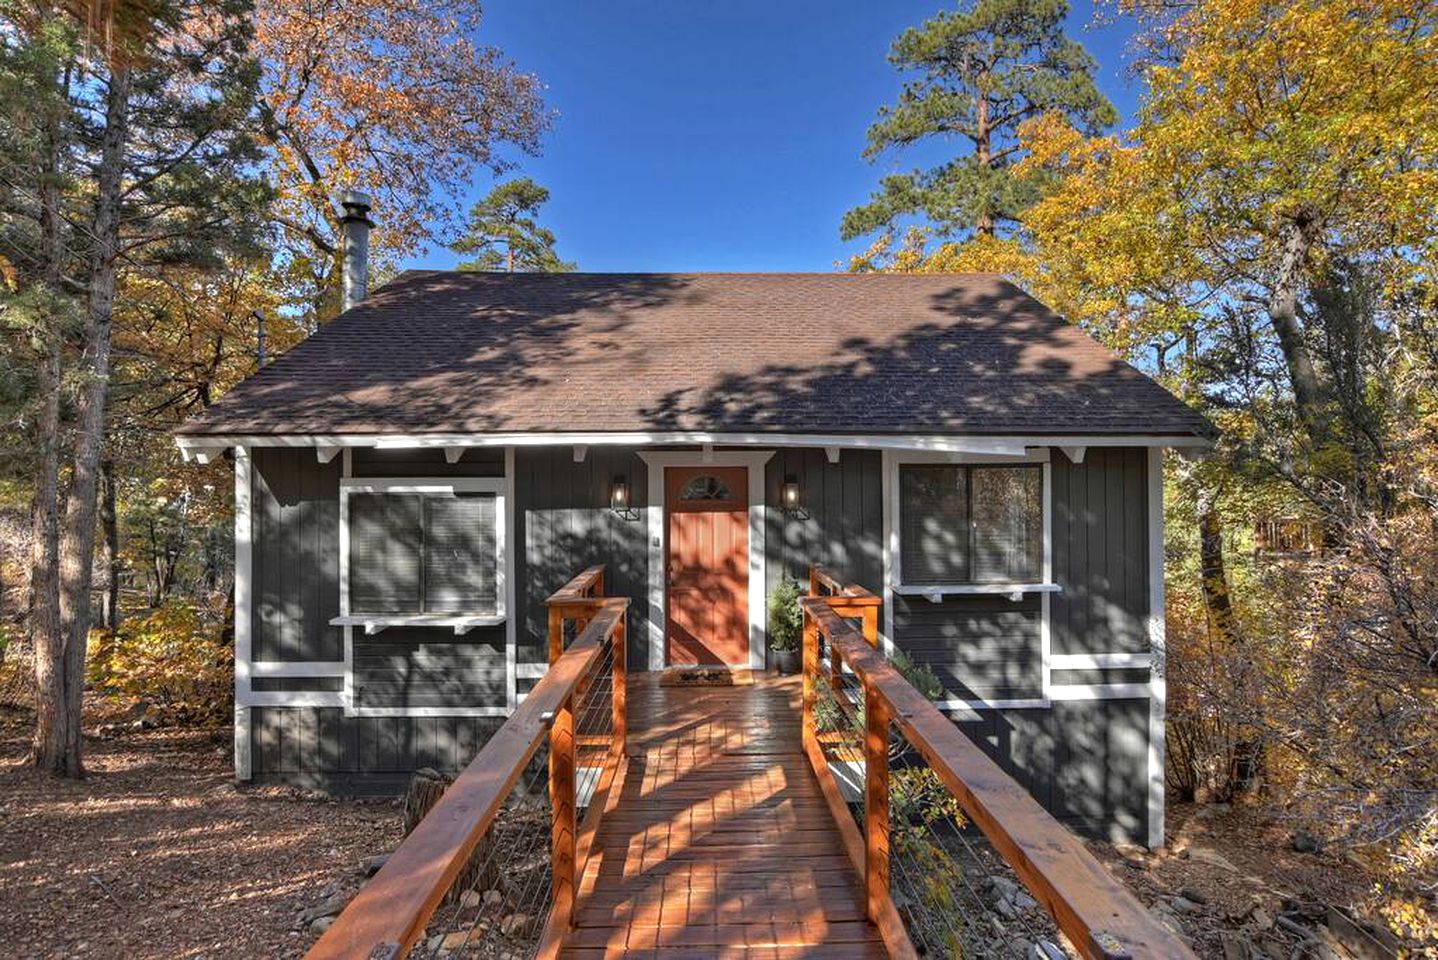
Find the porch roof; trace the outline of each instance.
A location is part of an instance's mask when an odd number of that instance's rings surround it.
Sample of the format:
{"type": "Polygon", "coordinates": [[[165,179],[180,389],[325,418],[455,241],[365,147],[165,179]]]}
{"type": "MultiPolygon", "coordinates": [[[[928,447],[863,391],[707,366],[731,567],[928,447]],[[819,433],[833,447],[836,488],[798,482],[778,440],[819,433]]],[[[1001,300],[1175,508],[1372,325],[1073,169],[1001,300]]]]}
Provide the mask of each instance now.
{"type": "Polygon", "coordinates": [[[678,432],[868,435],[1023,435],[1208,437],[1213,430],[1205,418],[1014,285],[995,275],[794,274],[498,274],[409,270],[234,389],[178,432],[191,437],[282,435],[678,432]]]}

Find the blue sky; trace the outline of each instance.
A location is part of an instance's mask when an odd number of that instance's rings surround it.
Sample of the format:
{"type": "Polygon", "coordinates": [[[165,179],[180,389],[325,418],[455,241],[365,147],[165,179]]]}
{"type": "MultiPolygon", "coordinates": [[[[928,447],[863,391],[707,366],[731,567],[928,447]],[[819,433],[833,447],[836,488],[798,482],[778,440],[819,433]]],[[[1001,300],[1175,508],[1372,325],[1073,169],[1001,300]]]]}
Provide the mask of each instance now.
{"type": "MultiPolygon", "coordinates": [[[[843,211],[865,199],[884,171],[909,168],[922,157],[885,158],[873,165],[861,159],[865,131],[879,105],[895,97],[900,81],[884,57],[896,35],[945,7],[937,0],[789,2],[659,0],[488,0],[480,40],[497,46],[547,85],[547,102],[558,114],[540,157],[523,159],[520,171],[552,190],[543,218],[556,233],[561,255],[592,271],[829,270],[866,244],[840,242],[837,227],[843,211]]],[[[1095,26],[1093,5],[1076,0],[1068,29],[1101,62],[1100,86],[1127,117],[1136,107],[1137,85],[1125,75],[1126,23],[1095,26]]],[[[441,248],[415,260],[411,266],[450,267],[457,258],[441,248]]],[[[493,186],[489,179],[475,185],[475,198],[493,186]]]]}

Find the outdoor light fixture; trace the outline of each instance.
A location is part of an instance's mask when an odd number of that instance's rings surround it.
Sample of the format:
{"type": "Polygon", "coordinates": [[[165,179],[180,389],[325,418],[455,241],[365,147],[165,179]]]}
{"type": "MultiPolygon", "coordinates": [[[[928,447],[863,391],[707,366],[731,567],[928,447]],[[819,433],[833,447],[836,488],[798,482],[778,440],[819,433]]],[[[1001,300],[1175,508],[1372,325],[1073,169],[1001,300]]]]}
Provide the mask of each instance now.
{"type": "Polygon", "coordinates": [[[787,512],[793,513],[798,511],[800,507],[800,487],[796,476],[788,473],[785,477],[781,490],[781,506],[787,512]]]}
{"type": "Polygon", "coordinates": [[[617,512],[622,512],[628,509],[630,505],[629,496],[629,486],[626,477],[621,475],[614,478],[610,493],[610,508],[617,512]]]}

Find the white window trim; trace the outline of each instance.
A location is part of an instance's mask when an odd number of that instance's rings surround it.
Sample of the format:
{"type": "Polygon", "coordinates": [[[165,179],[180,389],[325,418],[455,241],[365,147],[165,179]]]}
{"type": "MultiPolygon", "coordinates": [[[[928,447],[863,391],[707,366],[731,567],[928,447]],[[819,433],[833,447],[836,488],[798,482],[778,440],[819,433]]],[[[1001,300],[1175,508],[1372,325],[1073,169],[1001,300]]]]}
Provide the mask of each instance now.
{"type": "Polygon", "coordinates": [[[649,670],[663,670],[667,628],[666,577],[667,525],[665,521],[665,489],[664,472],[667,467],[742,466],[748,469],[748,595],[749,665],[751,669],[764,669],[767,643],[765,534],[766,530],[765,485],[766,466],[775,451],[694,451],[642,452],[637,454],[648,466],[648,650],[649,670]]]}
{"type": "Polygon", "coordinates": [[[340,482],[339,559],[340,614],[330,622],[335,625],[352,626],[362,622],[368,635],[386,626],[406,625],[425,626],[450,626],[457,629],[504,622],[509,604],[507,549],[508,482],[505,478],[483,477],[429,478],[361,478],[343,477],[340,482]],[[457,612],[446,615],[427,613],[411,615],[354,615],[350,606],[350,531],[349,498],[354,493],[373,494],[457,495],[463,493],[484,493],[495,495],[496,611],[457,612]]]}
{"type": "Polygon", "coordinates": [[[1057,592],[1061,587],[1052,581],[1051,558],[1051,473],[1049,452],[1047,448],[1028,452],[1023,456],[1003,456],[952,454],[944,455],[896,454],[892,457],[893,481],[890,485],[896,532],[895,545],[897,549],[897,523],[902,517],[902,496],[899,472],[903,466],[916,465],[992,466],[1040,466],[1042,481],[1042,529],[1043,533],[1041,579],[1037,582],[1005,582],[955,581],[951,583],[931,584],[908,583],[904,581],[900,550],[895,551],[891,574],[892,591],[900,595],[921,595],[937,603],[946,595],[975,595],[992,594],[1007,595],[1016,600],[1028,593],[1057,592]]]}
{"type": "Polygon", "coordinates": [[[343,476],[340,483],[339,560],[340,566],[340,616],[331,621],[343,624],[345,636],[345,685],[341,696],[345,717],[507,717],[518,703],[515,663],[515,618],[507,615],[515,607],[514,550],[506,549],[514,536],[513,497],[513,449],[506,451],[504,477],[392,478],[352,477],[351,451],[346,449],[343,476]],[[506,626],[505,650],[506,700],[504,706],[436,707],[381,707],[357,705],[353,664],[356,622],[371,635],[386,625],[434,626],[440,616],[433,614],[404,617],[352,616],[349,607],[349,533],[348,494],[355,492],[367,493],[378,492],[450,494],[464,492],[493,493],[496,497],[496,613],[473,616],[450,615],[442,626],[450,626],[458,634],[482,623],[506,626]]]}
{"type": "Polygon", "coordinates": [[[905,595],[921,595],[933,602],[941,602],[945,595],[1003,594],[1016,600],[1028,593],[1038,593],[1040,597],[1040,621],[1041,695],[1035,698],[949,699],[936,702],[936,706],[944,710],[1043,709],[1051,706],[1051,621],[1050,596],[1061,588],[1053,580],[1051,450],[1044,448],[1025,449],[1022,455],[969,454],[886,450],[882,453],[884,634],[881,638],[885,651],[891,656],[895,650],[894,597],[905,595]],[[901,488],[898,469],[907,464],[1002,465],[1040,465],[1042,469],[1042,558],[1041,582],[1020,584],[976,584],[912,585],[903,583],[900,559],[899,527],[901,488]]]}
{"type": "MultiPolygon", "coordinates": [[[[496,515],[503,518],[495,537],[500,560],[496,573],[501,609],[500,615],[467,619],[478,622],[505,624],[506,703],[502,706],[450,707],[355,707],[353,683],[354,622],[343,623],[344,660],[340,661],[253,661],[253,468],[250,448],[235,446],[235,719],[234,746],[236,779],[249,780],[253,776],[252,709],[256,707],[299,708],[340,708],[346,717],[391,717],[508,716],[517,705],[516,620],[506,614],[516,606],[515,551],[502,548],[514,542],[515,519],[512,508],[514,485],[514,450],[506,448],[504,477],[386,478],[353,478],[353,445],[341,445],[335,449],[342,455],[340,546],[340,582],[342,611],[348,606],[348,535],[346,491],[383,488],[400,492],[417,487],[425,492],[468,491],[496,493],[496,515]],[[345,681],[341,691],[254,691],[252,677],[318,678],[340,676],[345,681]]],[[[469,626],[453,624],[457,633],[469,626]]]]}

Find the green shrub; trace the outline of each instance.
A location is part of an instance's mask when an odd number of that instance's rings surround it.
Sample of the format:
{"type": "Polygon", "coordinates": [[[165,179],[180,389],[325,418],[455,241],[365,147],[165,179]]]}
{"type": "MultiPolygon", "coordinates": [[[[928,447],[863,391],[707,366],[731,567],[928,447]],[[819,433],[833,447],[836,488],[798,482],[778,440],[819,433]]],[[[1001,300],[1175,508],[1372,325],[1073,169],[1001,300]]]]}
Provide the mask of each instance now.
{"type": "Polygon", "coordinates": [[[920,693],[931,701],[940,700],[944,693],[944,688],[938,676],[929,665],[916,662],[907,651],[895,649],[889,659],[897,671],[920,693]]]}
{"type": "Polygon", "coordinates": [[[770,649],[777,651],[793,651],[799,648],[803,626],[803,617],[798,601],[803,592],[798,582],[785,570],[779,582],[769,594],[768,603],[768,631],[770,649]]]}

